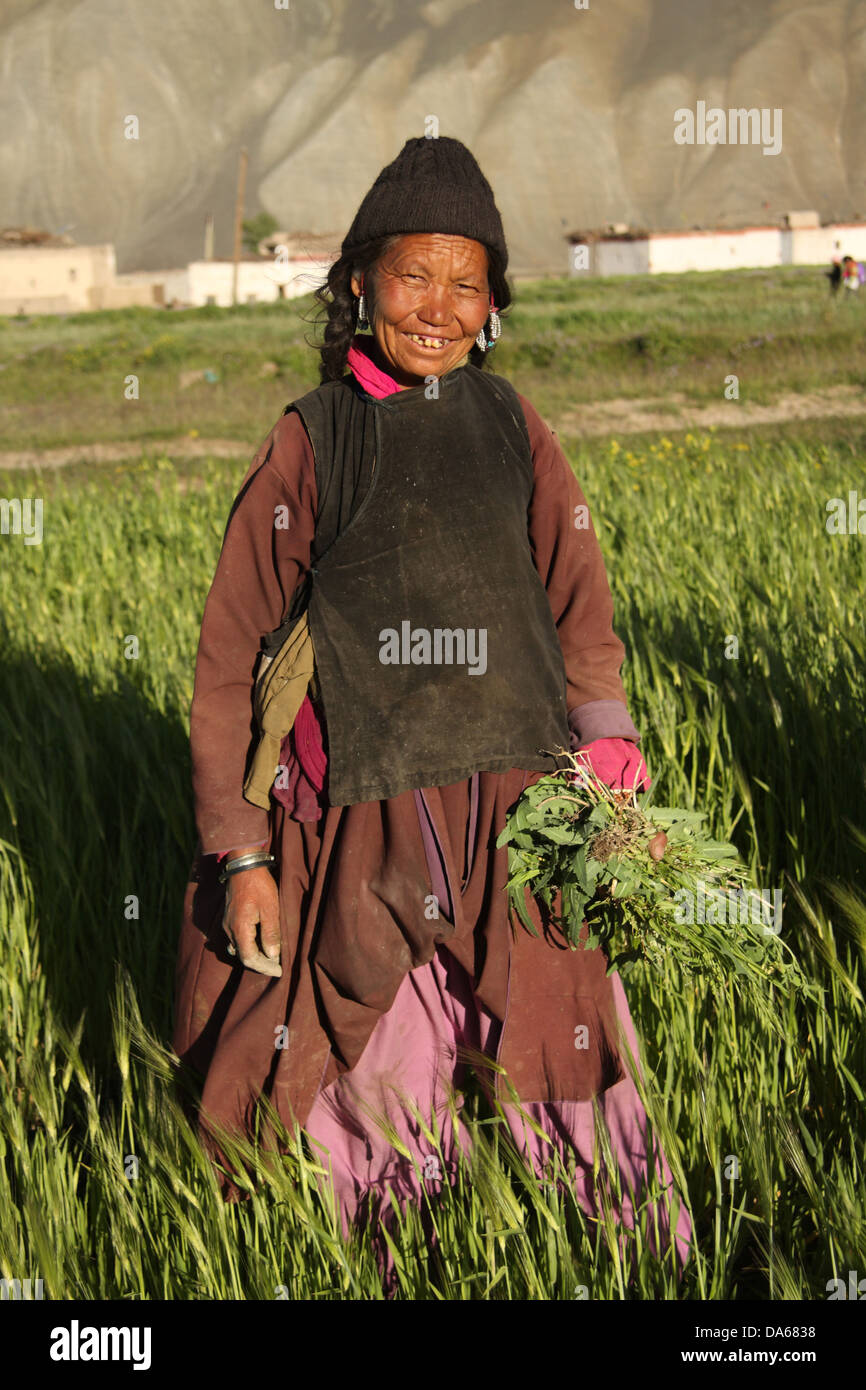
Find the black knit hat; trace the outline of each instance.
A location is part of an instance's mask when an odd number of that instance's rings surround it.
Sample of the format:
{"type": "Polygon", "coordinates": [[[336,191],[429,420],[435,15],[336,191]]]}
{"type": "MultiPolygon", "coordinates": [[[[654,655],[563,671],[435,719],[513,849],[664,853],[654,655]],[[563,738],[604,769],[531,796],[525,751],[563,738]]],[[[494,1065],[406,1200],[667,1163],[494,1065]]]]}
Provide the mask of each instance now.
{"type": "Polygon", "coordinates": [[[386,235],[416,232],[460,235],[483,243],[497,250],[502,258],[502,270],[506,269],[508,256],[502,223],[491,187],[469,149],[457,139],[419,137],[408,140],[395,160],[381,171],[363,200],[342,246],[343,255],[366,242],[386,235]]]}

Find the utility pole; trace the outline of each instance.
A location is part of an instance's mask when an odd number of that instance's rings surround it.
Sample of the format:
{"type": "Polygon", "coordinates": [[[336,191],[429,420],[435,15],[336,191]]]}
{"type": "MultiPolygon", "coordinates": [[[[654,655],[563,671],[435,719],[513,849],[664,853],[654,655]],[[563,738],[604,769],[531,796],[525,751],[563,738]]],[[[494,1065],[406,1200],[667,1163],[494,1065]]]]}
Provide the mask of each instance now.
{"type": "Polygon", "coordinates": [[[208,213],[205,221],[204,244],[204,260],[209,262],[214,260],[214,217],[212,213],[208,213]]]}
{"type": "Polygon", "coordinates": [[[235,306],[238,301],[237,293],[238,285],[238,264],[240,259],[242,246],[242,228],[247,160],[247,149],[243,147],[240,152],[235,215],[232,290],[232,302],[235,306]]]}

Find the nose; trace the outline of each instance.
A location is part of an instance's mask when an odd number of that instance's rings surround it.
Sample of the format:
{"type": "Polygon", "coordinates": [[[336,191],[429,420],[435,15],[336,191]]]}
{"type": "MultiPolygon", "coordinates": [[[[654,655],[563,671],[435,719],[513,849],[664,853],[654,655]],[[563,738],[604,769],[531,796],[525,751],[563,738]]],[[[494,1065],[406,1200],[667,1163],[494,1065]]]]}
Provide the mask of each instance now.
{"type": "Polygon", "coordinates": [[[424,304],[416,312],[417,317],[423,322],[432,326],[442,326],[450,321],[453,316],[453,310],[450,291],[443,285],[430,284],[424,304]]]}

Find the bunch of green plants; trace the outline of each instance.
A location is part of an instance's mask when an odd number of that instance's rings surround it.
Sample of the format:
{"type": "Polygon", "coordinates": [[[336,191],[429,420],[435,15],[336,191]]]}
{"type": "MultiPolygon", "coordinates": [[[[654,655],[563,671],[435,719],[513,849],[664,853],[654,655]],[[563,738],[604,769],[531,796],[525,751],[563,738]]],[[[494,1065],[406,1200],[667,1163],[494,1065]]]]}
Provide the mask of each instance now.
{"type": "Polygon", "coordinates": [[[732,980],[771,1029],[778,1018],[771,989],[814,993],[789,947],[780,939],[775,921],[768,925],[764,901],[748,884],[748,871],[733,844],[711,838],[705,827],[705,813],[650,803],[650,792],[612,788],[594,774],[584,754],[560,754],[564,767],[527,788],[513,807],[496,844],[509,848],[508,896],[513,911],[531,934],[539,935],[528,910],[526,890],[546,909],[547,918],[573,949],[606,949],[610,969],[625,976],[642,964],[662,973],[673,965],[687,976],[701,975],[719,992],[732,980]]]}

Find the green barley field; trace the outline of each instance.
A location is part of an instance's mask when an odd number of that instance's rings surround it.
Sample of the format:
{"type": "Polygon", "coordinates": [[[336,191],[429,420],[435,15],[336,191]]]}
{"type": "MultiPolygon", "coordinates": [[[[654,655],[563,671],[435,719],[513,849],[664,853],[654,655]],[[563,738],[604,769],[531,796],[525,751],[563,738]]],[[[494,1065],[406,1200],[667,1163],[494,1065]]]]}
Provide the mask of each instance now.
{"type": "MultiPolygon", "coordinates": [[[[345,1245],[310,1153],[296,1134],[279,1166],[259,1161],[245,1201],[224,1204],[189,1119],[196,1079],[179,1075],[169,1046],[175,949],[194,836],[187,737],[198,626],[229,507],[251,457],[286,403],[317,382],[308,301],[227,311],[137,311],[0,323],[0,449],[138,439],[138,461],[0,474],[0,496],[44,499],[42,544],[0,534],[0,1116],[0,1278],[42,1280],[48,1299],[382,1299],[372,1234],[359,1229],[345,1245]],[[183,433],[238,439],[236,459],[175,460],[159,442],[183,433]],[[178,390],[179,371],[211,366],[218,380],[178,390]],[[123,400],[125,374],[140,376],[140,401],[123,400]],[[125,659],[126,637],[139,637],[139,659],[125,659]]],[[[614,1209],[589,1222],[562,1183],[536,1181],[505,1143],[500,1119],[471,1091],[461,1119],[472,1149],[453,1186],[392,1222],[398,1299],[826,1299],[828,1280],[866,1269],[864,965],[866,961],[866,623],[866,535],[827,532],[827,500],[866,495],[866,415],[742,428],[561,439],[591,504],[615,598],[615,625],[628,650],[623,676],[659,801],[705,809],[715,833],[735,840],[758,887],[784,890],[783,935],[822,990],[821,1002],[781,1004],[785,1041],[773,1040],[730,997],[716,1002],[678,977],[631,977],[626,988],[643,1049],[647,1108],[693,1217],[698,1248],[679,1282],[671,1257],[652,1254],[652,1221],[645,1210],[622,1255],[614,1209]]],[[[680,391],[696,403],[721,398],[726,373],[738,373],[742,399],[843,384],[865,390],[861,304],[832,303],[817,270],[521,286],[497,365],[548,416],[596,400],[680,391]]]]}

